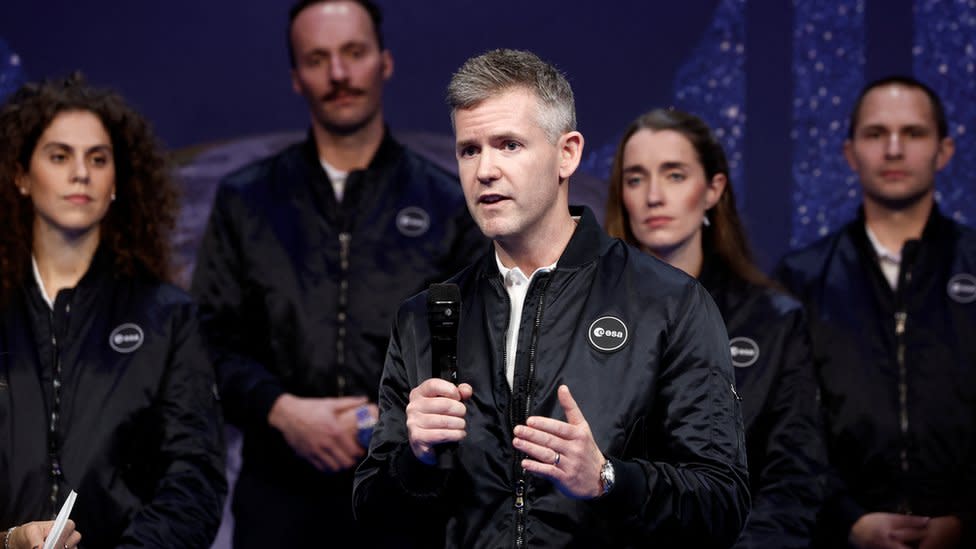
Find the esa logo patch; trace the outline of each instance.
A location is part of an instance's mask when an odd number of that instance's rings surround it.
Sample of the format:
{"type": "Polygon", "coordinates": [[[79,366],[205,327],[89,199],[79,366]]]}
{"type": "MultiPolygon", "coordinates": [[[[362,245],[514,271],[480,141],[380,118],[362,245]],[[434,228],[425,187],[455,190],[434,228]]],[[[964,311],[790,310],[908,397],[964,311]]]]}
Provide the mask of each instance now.
{"type": "Polygon", "coordinates": [[[964,273],[954,275],[947,284],[947,292],[950,298],[959,303],[966,304],[976,301],[976,276],[964,273]]]}
{"type": "Polygon", "coordinates": [[[628,330],[623,321],[616,317],[612,316],[603,316],[594,321],[590,326],[588,330],[588,340],[592,347],[601,352],[613,352],[618,350],[624,346],[628,339],[628,330]]]}
{"type": "Polygon", "coordinates": [[[729,340],[732,365],[742,368],[751,366],[758,360],[760,353],[759,346],[753,339],[746,337],[736,337],[729,340]]]}
{"type": "Polygon", "coordinates": [[[144,335],[143,331],[138,325],[131,323],[126,323],[119,326],[112,331],[109,337],[109,344],[113,350],[125,354],[133,352],[140,348],[144,341],[144,335]]]}
{"type": "Polygon", "coordinates": [[[403,209],[398,212],[396,218],[396,225],[401,234],[411,237],[417,237],[426,233],[430,226],[430,216],[426,211],[418,207],[412,206],[403,209]]]}

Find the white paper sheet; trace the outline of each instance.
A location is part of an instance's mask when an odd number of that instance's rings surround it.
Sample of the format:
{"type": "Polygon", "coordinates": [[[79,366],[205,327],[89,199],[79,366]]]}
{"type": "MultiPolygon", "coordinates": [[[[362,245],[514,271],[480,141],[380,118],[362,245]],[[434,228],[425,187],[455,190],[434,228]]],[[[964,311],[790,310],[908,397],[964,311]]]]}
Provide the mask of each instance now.
{"type": "Polygon", "coordinates": [[[68,520],[77,495],[73,489],[66,499],[55,520],[53,528],[46,538],[43,549],[55,549],[58,542],[64,530],[68,520]]]}

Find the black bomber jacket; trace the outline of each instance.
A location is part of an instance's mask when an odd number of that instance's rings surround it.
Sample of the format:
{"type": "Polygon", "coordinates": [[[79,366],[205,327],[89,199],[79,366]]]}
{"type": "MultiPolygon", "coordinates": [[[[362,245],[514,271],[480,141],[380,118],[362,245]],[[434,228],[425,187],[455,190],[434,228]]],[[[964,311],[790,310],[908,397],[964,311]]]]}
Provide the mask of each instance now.
{"type": "Polygon", "coordinates": [[[865,229],[863,213],[838,232],[784,258],[776,276],[808,306],[815,363],[825,409],[829,459],[832,470],[820,533],[826,547],[845,543],[851,526],[862,514],[879,511],[930,516],[958,515],[963,521],[966,548],[976,542],[973,517],[976,512],[976,231],[949,220],[934,207],[920,239],[905,243],[897,288],[894,292],[883,275],[865,229]]]}
{"type": "Polygon", "coordinates": [[[504,373],[505,336],[509,320],[509,300],[492,251],[456,277],[462,299],[458,343],[458,380],[471,384],[475,393],[467,405],[467,436],[459,445],[453,469],[446,473],[418,462],[409,448],[405,423],[405,408],[410,390],[432,375],[425,292],[405,303],[398,313],[380,389],[380,417],[367,458],[357,471],[354,501],[358,518],[402,530],[404,547],[410,539],[418,546],[478,547],[729,547],[741,530],[750,502],[739,404],[733,391],[727,339],[720,315],[705,290],[687,275],[603,233],[589,210],[582,210],[578,227],[553,272],[536,274],[526,295],[516,360],[514,389],[510,389],[504,373]],[[615,466],[616,484],[608,494],[595,500],[575,500],[561,493],[549,480],[526,475],[512,446],[512,429],[533,414],[566,420],[555,393],[560,384],[568,384],[601,450],[615,466]]]}
{"type": "Polygon", "coordinates": [[[736,389],[742,400],[742,413],[746,436],[752,507],[735,549],[804,549],[810,546],[816,517],[823,500],[822,480],[826,459],[817,385],[814,374],[807,323],[803,307],[798,301],[779,290],[750,283],[737,276],[714,255],[706,254],[705,264],[699,280],[709,291],[724,318],[730,341],[731,360],[734,368],[736,389]]]}
{"type": "Polygon", "coordinates": [[[223,430],[211,363],[198,328],[195,308],[183,290],[139,276],[116,275],[111,253],[100,248],[87,272],[75,288],[59,291],[50,309],[33,278],[0,311],[0,530],[32,520],[52,520],[72,489],[78,494],[71,516],[83,536],[82,547],[116,547],[197,548],[209,546],[217,534],[225,492],[223,430]]]}
{"type": "MultiPolygon", "coordinates": [[[[387,133],[367,169],[349,172],[342,202],[337,201],[311,138],[232,173],[220,183],[194,271],[192,289],[200,305],[204,328],[214,346],[222,401],[228,420],[244,428],[244,463],[283,475],[296,474],[301,484],[326,478],[288,447],[283,437],[266,422],[273,402],[285,391],[302,397],[368,396],[374,402],[394,314],[402,300],[457,273],[488,245],[468,213],[458,179],[400,144],[387,133]]],[[[344,479],[332,478],[351,487],[351,471],[344,479]]],[[[332,492],[333,497],[349,498],[347,493],[332,492]]]]}

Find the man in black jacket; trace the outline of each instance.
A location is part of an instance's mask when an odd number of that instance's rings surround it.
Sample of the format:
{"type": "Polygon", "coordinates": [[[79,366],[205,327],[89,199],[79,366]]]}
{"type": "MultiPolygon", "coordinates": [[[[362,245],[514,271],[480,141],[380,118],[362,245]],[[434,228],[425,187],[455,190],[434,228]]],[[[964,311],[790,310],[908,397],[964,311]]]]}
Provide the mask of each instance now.
{"type": "Polygon", "coordinates": [[[973,546],[976,505],[976,337],[976,233],[942,216],[935,203],[935,174],[949,163],[954,150],[941,101],[931,89],[913,78],[895,77],[873,82],[862,91],[853,111],[843,153],[862,183],[863,203],[857,218],[836,233],[784,259],[777,276],[809,306],[814,356],[825,406],[829,457],[833,471],[828,484],[829,493],[817,533],[819,546],[834,548],[848,543],[858,548],[948,548],[973,546]]]}
{"type": "Polygon", "coordinates": [[[354,497],[358,517],[399,527],[404,545],[460,547],[727,547],[736,539],[749,507],[740,407],[733,388],[727,337],[719,314],[705,290],[688,276],[604,234],[589,210],[568,206],[568,180],[582,156],[583,137],[576,129],[572,91],[563,74],[531,53],[498,49],[467,61],[453,78],[449,90],[459,169],[467,205],[483,233],[495,242],[492,250],[455,278],[461,294],[458,340],[458,385],[431,376],[431,349],[425,293],[408,300],[398,313],[380,388],[380,417],[366,461],[359,467],[354,497]],[[439,448],[456,443],[452,468],[438,465],[439,448]]]}
{"type": "Polygon", "coordinates": [[[292,8],[289,35],[293,89],[306,99],[312,120],[309,139],[230,175],[220,186],[194,274],[193,290],[201,305],[207,330],[219,354],[217,361],[221,392],[228,419],[244,429],[243,464],[234,494],[235,547],[271,547],[370,544],[372,532],[359,531],[353,522],[350,502],[353,468],[364,454],[370,426],[377,418],[376,393],[395,307],[405,298],[463,268],[486,245],[467,212],[457,179],[394,141],[383,123],[382,88],[392,73],[392,55],[383,46],[378,8],[369,0],[305,0],[292,8]]]}

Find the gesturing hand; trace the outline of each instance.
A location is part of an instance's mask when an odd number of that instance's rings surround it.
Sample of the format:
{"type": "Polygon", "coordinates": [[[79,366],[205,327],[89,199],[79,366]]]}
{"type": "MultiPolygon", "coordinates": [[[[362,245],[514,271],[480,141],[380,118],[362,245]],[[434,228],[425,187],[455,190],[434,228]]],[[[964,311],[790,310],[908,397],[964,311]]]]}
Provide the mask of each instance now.
{"type": "Polygon", "coordinates": [[[527,419],[526,425],[515,426],[513,446],[529,456],[522,461],[522,467],[528,472],[552,480],[563,494],[576,498],[593,498],[602,494],[603,488],[599,473],[606,459],[596,444],[588,424],[566,385],[561,385],[558,390],[558,398],[568,422],[533,415],[527,419]]]}
{"type": "Polygon", "coordinates": [[[305,459],[318,469],[327,472],[335,472],[353,467],[364,454],[364,450],[359,444],[356,437],[357,426],[354,415],[344,413],[368,402],[366,397],[303,398],[284,393],[274,404],[269,414],[269,423],[281,432],[288,443],[298,455],[305,459]]]}
{"type": "Polygon", "coordinates": [[[849,541],[860,549],[911,549],[916,546],[917,542],[925,537],[927,526],[930,521],[929,517],[888,513],[869,513],[860,517],[851,528],[849,541]]]}
{"type": "Polygon", "coordinates": [[[425,464],[432,465],[436,463],[436,456],[434,452],[434,445],[459,441],[466,436],[466,424],[465,419],[466,407],[463,402],[472,396],[473,390],[469,384],[463,383],[457,386],[443,379],[432,378],[425,381],[411,391],[406,409],[406,423],[411,450],[418,459],[425,464]]]}

